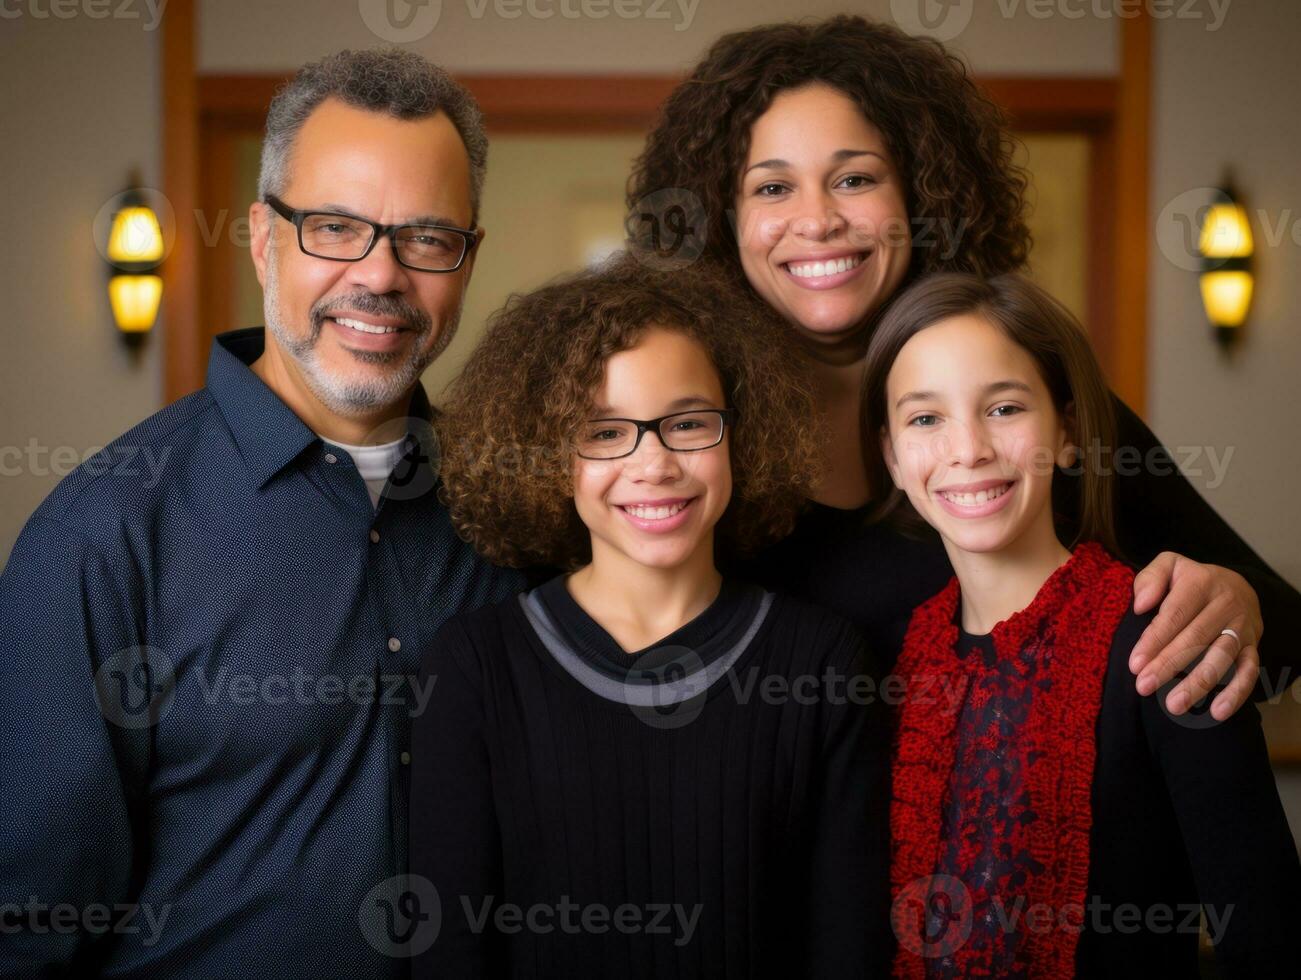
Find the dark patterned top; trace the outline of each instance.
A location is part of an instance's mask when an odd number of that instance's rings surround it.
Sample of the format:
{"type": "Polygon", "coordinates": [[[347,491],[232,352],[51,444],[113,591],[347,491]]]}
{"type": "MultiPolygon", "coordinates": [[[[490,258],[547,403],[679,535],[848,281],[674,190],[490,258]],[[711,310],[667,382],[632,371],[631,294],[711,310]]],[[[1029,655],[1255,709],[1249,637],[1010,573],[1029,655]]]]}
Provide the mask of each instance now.
{"type": "MultiPolygon", "coordinates": [[[[943,824],[943,844],[935,872],[961,878],[972,891],[972,928],[967,943],[974,949],[982,949],[996,976],[1024,977],[1016,961],[1021,919],[1008,913],[1027,898],[1024,889],[1029,877],[1043,870],[1030,851],[1023,830],[1037,818],[1030,802],[1026,773],[1034,761],[1032,749],[1018,736],[1024,732],[1035,693],[1052,691],[1051,675],[1041,667],[1048,653],[1037,636],[1012,659],[997,657],[991,635],[970,634],[961,628],[959,612],[954,615],[959,632],[954,654],[965,664],[972,679],[967,699],[956,726],[956,757],[943,824]]],[[[961,977],[963,973],[952,954],[935,958],[927,962],[928,977],[961,977]]],[[[928,925],[933,932],[941,928],[942,908],[936,908],[928,925]]]]}

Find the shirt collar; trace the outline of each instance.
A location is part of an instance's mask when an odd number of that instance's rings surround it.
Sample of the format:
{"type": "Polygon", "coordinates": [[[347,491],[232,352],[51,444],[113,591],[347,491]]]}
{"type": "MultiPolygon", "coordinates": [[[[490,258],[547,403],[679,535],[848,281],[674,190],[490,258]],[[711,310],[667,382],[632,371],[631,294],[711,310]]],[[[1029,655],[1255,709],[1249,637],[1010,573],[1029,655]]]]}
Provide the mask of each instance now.
{"type": "MultiPolygon", "coordinates": [[[[251,369],[251,364],[264,352],[265,330],[262,326],[219,333],[212,344],[207,374],[207,387],[222,413],[258,489],[319,439],[251,369]]],[[[417,383],[412,392],[408,416],[429,422],[433,413],[423,385],[417,383]]]]}

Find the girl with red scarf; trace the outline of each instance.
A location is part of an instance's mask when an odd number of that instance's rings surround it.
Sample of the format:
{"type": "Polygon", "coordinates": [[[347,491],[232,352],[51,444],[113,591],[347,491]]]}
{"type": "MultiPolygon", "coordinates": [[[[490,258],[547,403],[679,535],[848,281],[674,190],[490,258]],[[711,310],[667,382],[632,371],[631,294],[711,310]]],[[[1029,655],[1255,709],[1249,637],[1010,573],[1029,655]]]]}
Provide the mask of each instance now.
{"type": "Polygon", "coordinates": [[[1023,277],[946,274],[921,281],[897,299],[872,338],[867,358],[864,411],[876,486],[896,486],[880,517],[931,525],[941,538],[957,577],[913,613],[898,665],[907,690],[897,715],[891,808],[893,920],[899,943],[894,972],[901,977],[1196,976],[1201,911],[1223,976],[1272,976],[1294,969],[1291,932],[1301,917],[1301,865],[1278,797],[1254,705],[1219,723],[1205,711],[1169,716],[1162,698],[1140,698],[1129,680],[1127,657],[1150,617],[1132,612],[1133,569],[1117,557],[1111,521],[1114,422],[1107,390],[1083,332],[1065,309],[1023,277]],[[1083,468],[1079,513],[1054,514],[1054,473],[1072,467],[1083,468]]]}

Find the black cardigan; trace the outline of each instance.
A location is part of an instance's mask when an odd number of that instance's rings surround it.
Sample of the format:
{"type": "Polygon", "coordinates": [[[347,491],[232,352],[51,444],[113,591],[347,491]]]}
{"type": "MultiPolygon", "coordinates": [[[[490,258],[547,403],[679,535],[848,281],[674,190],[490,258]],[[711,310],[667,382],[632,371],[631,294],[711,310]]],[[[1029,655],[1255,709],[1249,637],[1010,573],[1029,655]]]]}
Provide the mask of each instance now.
{"type": "MultiPolygon", "coordinates": [[[[941,589],[953,573],[938,535],[925,526],[910,536],[889,525],[866,525],[867,507],[847,510],[812,504],[790,536],[751,559],[726,563],[734,574],[812,600],[848,618],[862,630],[874,655],[888,663],[898,654],[912,610],[941,589]]],[[[1174,465],[1163,447],[1143,422],[1117,398],[1118,445],[1135,447],[1144,459],[1154,460],[1156,465],[1114,477],[1116,529],[1122,559],[1141,567],[1164,551],[1174,551],[1201,562],[1223,566],[1239,572],[1258,593],[1266,634],[1259,648],[1264,669],[1275,679],[1285,667],[1293,678],[1301,668],[1301,594],[1276,574],[1200,495],[1174,465]]],[[[1078,513],[1079,479],[1058,473],[1053,486],[1054,510],[1061,515],[1078,513]]],[[[1063,535],[1069,544],[1070,522],[1062,520],[1063,535]]]]}
{"type": "MultiPolygon", "coordinates": [[[[570,667],[546,647],[518,598],[451,619],[424,660],[419,689],[436,677],[426,709],[413,722],[411,757],[410,872],[431,882],[442,900],[437,940],[415,961],[414,977],[624,977],[628,978],[857,977],[886,975],[893,945],[888,924],[888,714],[882,702],[820,696],[829,687],[764,697],[764,684],[860,673],[866,664],[861,638],[848,622],[797,600],[777,596],[729,675],[715,682],[686,723],[659,723],[596,691],[592,676],[628,683],[630,665],[644,666],[645,654],[626,654],[574,601],[559,578],[535,591],[571,652],[570,667]],[[668,931],[561,928],[554,910],[565,902],[606,915],[626,903],[642,912],[667,903],[699,917],[687,942],[678,912],[662,920],[668,931]],[[495,913],[503,905],[545,909],[539,929],[497,929],[495,913]],[[491,913],[486,930],[473,924],[486,903],[491,913]],[[596,673],[581,683],[573,662],[596,673]]],[[[758,588],[729,585],[705,613],[655,646],[694,650],[701,664],[717,663],[754,618],[758,588]]]]}
{"type": "Polygon", "coordinates": [[[1130,613],[1120,623],[1113,639],[1098,719],[1088,895],[1095,902],[1098,930],[1088,910],[1076,957],[1079,977],[1197,977],[1197,906],[1206,905],[1219,973],[1225,977],[1281,977],[1295,973],[1295,930],[1301,919],[1301,867],[1268,760],[1258,709],[1250,702],[1223,723],[1215,723],[1207,711],[1195,711],[1175,719],[1164,711],[1161,697],[1139,697],[1127,664],[1129,652],[1152,616],[1130,613]],[[1139,927],[1121,905],[1139,909],[1139,927]]]}

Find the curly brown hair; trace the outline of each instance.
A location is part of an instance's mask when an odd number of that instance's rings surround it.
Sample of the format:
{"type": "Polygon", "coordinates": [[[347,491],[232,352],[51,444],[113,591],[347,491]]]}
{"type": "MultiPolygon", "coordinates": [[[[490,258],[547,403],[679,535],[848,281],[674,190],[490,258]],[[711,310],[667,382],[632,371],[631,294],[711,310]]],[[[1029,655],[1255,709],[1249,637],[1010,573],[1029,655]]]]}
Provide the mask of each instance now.
{"type": "Polygon", "coordinates": [[[654,226],[638,219],[643,200],[658,191],[677,189],[693,194],[705,211],[704,253],[741,276],[733,219],[738,182],[748,154],[751,128],[781,91],[823,82],[845,93],[881,132],[904,180],[914,243],[909,279],[936,271],[966,271],[988,276],[1016,270],[1026,262],[1031,238],[1023,217],[1026,174],[1011,159],[1015,146],[1002,111],[979,91],[962,60],[933,39],[913,37],[892,26],[844,14],[814,23],[781,23],[725,35],[668,98],[628,181],[629,230],[635,240],[654,226]]]}
{"type": "Polygon", "coordinates": [[[646,330],[659,327],[680,331],[703,347],[718,372],[728,404],[737,414],[728,436],[734,493],[718,528],[720,549],[729,554],[746,554],[789,533],[821,471],[819,420],[805,363],[791,333],[772,310],[710,263],[700,262],[681,270],[655,269],[623,253],[601,267],[555,281],[526,295],[515,295],[492,317],[488,330],[450,390],[438,425],[442,444],[441,497],[459,534],[492,562],[519,567],[538,565],[573,568],[590,561],[590,537],[573,504],[573,441],[580,424],[591,417],[608,358],[635,346],[646,330]]]}

